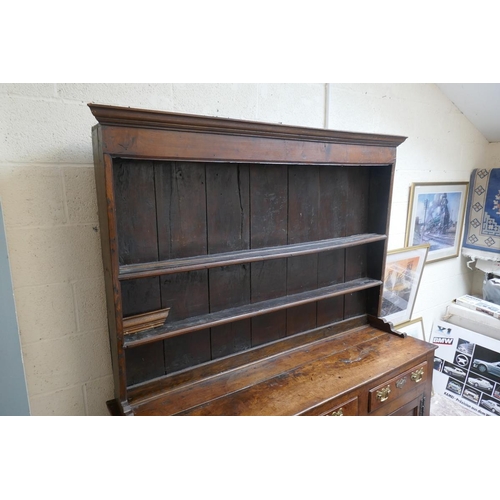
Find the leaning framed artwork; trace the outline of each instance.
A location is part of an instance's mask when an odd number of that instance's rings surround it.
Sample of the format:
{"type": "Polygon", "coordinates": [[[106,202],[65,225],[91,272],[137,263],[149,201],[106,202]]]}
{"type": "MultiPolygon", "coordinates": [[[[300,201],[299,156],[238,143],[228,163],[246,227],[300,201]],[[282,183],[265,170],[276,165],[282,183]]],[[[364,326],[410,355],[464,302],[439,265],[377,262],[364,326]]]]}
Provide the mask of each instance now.
{"type": "Polygon", "coordinates": [[[429,244],[417,246],[390,251],[387,254],[384,277],[381,313],[381,317],[394,325],[404,323],[410,320],[413,310],[424,267],[427,257],[429,249],[429,244]]]}
{"type": "Polygon", "coordinates": [[[413,183],[410,189],[409,206],[405,242],[405,246],[415,246],[423,244],[429,244],[429,253],[427,262],[431,262],[455,257],[459,255],[468,187],[469,182],[454,182],[450,183],[413,183]]]}
{"type": "Polygon", "coordinates": [[[418,318],[395,326],[394,329],[398,331],[406,334],[409,336],[426,341],[425,336],[423,322],[423,318],[418,318]]]}

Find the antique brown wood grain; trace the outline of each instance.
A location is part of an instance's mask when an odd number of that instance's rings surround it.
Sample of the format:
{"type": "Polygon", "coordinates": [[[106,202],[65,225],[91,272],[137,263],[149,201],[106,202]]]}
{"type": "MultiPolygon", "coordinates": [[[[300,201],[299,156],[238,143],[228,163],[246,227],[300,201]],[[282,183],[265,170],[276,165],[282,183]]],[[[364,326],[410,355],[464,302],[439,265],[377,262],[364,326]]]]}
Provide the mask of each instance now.
{"type": "MultiPolygon", "coordinates": [[[[156,217],[155,175],[153,162],[147,161],[135,161],[126,160],[113,162],[113,183],[114,187],[117,231],[119,260],[121,265],[132,264],[145,261],[152,262],[158,261],[158,239],[156,217]]],[[[131,280],[121,284],[121,296],[123,316],[129,316],[157,310],[161,308],[160,284],[158,276],[144,279],[131,280]]],[[[157,344],[126,351],[127,375],[128,386],[165,374],[162,344],[157,344]]]]}
{"type": "MultiPolygon", "coordinates": [[[[156,193],[158,210],[156,217],[159,235],[158,244],[160,260],[188,258],[197,255],[206,254],[207,250],[206,173],[204,164],[183,162],[163,162],[156,165],[156,193]]],[[[169,318],[173,322],[209,312],[208,272],[204,270],[194,270],[187,273],[179,273],[161,277],[161,295],[162,307],[171,307],[169,318]]],[[[205,327],[183,338],[167,339],[164,344],[165,373],[172,373],[198,363],[205,362],[211,359],[210,330],[205,327]]]]}
{"type": "Polygon", "coordinates": [[[376,384],[390,382],[420,363],[432,364],[432,345],[397,335],[387,323],[371,316],[379,312],[396,149],[405,137],[354,133],[90,104],[91,111],[99,122],[93,129],[94,154],[115,390],[115,399],[107,404],[113,414],[160,415],[278,415],[381,414],[427,414],[431,378],[370,409],[376,384]],[[163,308],[171,308],[165,325],[123,335],[123,318],[143,313],[154,315],[163,308]]]}
{"type": "Polygon", "coordinates": [[[236,373],[228,373],[212,379],[189,385],[141,406],[136,409],[138,416],[143,411],[147,414],[218,415],[293,415],[304,413],[329,397],[332,392],[339,396],[367,384],[375,385],[402,370],[408,369],[419,364],[426,359],[419,341],[411,338],[402,339],[373,329],[363,329],[343,336],[344,345],[332,347],[328,345],[333,339],[327,339],[243,368],[236,373]],[[358,335],[365,339],[367,331],[371,330],[372,338],[360,342],[358,335]],[[397,345],[404,342],[406,347],[400,350],[397,345]]]}
{"type": "MultiPolygon", "coordinates": [[[[249,223],[250,215],[249,192],[249,167],[245,165],[212,164],[206,166],[207,192],[207,238],[209,255],[248,249],[250,244],[249,223]]],[[[250,263],[229,265],[209,269],[209,282],[210,312],[214,313],[250,303],[250,263]]],[[[225,323],[211,328],[212,358],[217,358],[251,347],[251,324],[249,318],[238,322],[225,323]]]]}
{"type": "Polygon", "coordinates": [[[127,404],[125,354],[123,344],[122,323],[122,309],[120,291],[120,284],[118,278],[119,262],[118,257],[114,202],[114,192],[112,180],[112,163],[111,158],[103,153],[101,131],[97,128],[92,129],[94,168],[97,200],[99,208],[99,222],[101,234],[101,244],[103,268],[105,279],[106,302],[111,354],[113,369],[114,393],[117,404],[124,408],[127,404]]]}
{"type": "MultiPolygon", "coordinates": [[[[256,248],[232,252],[223,252],[218,254],[197,256],[134,264],[120,266],[119,280],[126,280],[166,274],[170,274],[250,262],[267,262],[274,259],[282,259],[288,257],[334,251],[352,246],[387,240],[386,234],[360,234],[347,237],[324,239],[316,241],[293,244],[286,244],[286,225],[287,217],[286,213],[280,221],[273,221],[275,229],[274,233],[282,234],[282,245],[276,246],[261,245],[258,238],[252,232],[252,242],[256,241],[256,248]]],[[[253,204],[252,219],[257,217],[258,212],[265,212],[264,218],[273,210],[259,201],[253,204]]],[[[283,206],[287,206],[286,197],[283,206]]],[[[335,215],[327,211],[328,216],[335,215]]],[[[257,224],[251,226],[258,228],[257,224]]],[[[258,229],[254,233],[262,231],[258,229]]]]}
{"type": "MultiPolygon", "coordinates": [[[[286,257],[292,255],[285,250],[294,251],[287,246],[288,202],[288,169],[278,165],[251,165],[250,170],[250,198],[251,214],[250,223],[251,251],[258,255],[266,254],[264,248],[275,248],[269,251],[278,259],[266,260],[250,260],[251,290],[251,302],[254,303],[271,299],[286,294],[286,257]]],[[[286,335],[286,311],[282,310],[271,313],[264,317],[258,316],[251,318],[251,338],[252,346],[264,344],[282,338],[286,335]]]]}
{"type": "Polygon", "coordinates": [[[360,164],[389,164],[395,161],[395,148],[389,148],[373,145],[330,144],[312,143],[298,140],[246,137],[212,134],[203,135],[191,132],[174,132],[166,130],[132,129],[123,127],[117,128],[103,127],[104,152],[113,156],[128,158],[168,159],[173,160],[213,162],[250,163],[254,162],[274,164],[278,163],[355,165],[360,164]]]}
{"type": "Polygon", "coordinates": [[[129,396],[131,401],[142,402],[161,396],[164,392],[181,385],[237,369],[241,366],[261,361],[266,358],[271,358],[285,351],[295,349],[304,345],[351,330],[366,326],[366,317],[361,317],[340,322],[289,337],[285,337],[276,341],[257,346],[228,357],[222,358],[209,363],[201,364],[188,370],[180,371],[174,374],[134,386],[129,388],[129,396]]]}

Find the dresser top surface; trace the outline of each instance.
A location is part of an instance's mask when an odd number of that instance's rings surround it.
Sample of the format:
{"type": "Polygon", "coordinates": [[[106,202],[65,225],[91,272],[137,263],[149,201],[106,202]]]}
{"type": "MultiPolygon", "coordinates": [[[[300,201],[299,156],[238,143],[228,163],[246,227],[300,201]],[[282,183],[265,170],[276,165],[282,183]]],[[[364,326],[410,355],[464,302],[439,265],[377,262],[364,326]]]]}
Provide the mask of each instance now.
{"type": "Polygon", "coordinates": [[[144,400],[130,401],[136,415],[295,415],[315,406],[334,395],[341,395],[377,378],[394,376],[396,372],[422,362],[435,347],[425,342],[409,337],[404,338],[368,326],[317,341],[199,381],[183,385],[144,400]]]}

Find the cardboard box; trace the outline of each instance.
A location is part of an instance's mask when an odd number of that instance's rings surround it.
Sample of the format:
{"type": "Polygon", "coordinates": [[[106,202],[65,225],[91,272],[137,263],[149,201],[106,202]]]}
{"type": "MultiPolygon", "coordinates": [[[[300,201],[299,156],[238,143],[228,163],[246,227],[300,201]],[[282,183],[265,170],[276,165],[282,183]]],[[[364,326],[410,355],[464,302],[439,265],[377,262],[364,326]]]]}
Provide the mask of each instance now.
{"type": "Polygon", "coordinates": [[[500,320],[493,317],[480,311],[473,310],[453,302],[447,308],[446,314],[444,315],[442,319],[448,322],[472,331],[500,340],[500,320]]]}
{"type": "Polygon", "coordinates": [[[493,317],[500,320],[500,306],[496,304],[471,295],[465,295],[455,299],[456,304],[460,305],[469,309],[478,311],[493,317]]]}
{"type": "Polygon", "coordinates": [[[453,400],[479,415],[486,416],[500,416],[500,341],[442,320],[434,323],[430,336],[430,342],[438,346],[435,352],[433,378],[433,388],[435,392],[453,400]]]}

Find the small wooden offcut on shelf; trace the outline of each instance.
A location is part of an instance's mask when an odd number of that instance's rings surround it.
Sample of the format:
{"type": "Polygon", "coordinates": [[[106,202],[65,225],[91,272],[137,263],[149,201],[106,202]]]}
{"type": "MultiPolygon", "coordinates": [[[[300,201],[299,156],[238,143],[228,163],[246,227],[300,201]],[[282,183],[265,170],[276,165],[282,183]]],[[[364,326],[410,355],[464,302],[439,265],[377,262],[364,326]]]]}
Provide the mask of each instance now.
{"type": "Polygon", "coordinates": [[[163,326],[168,315],[170,308],[149,312],[123,318],[123,331],[125,335],[151,330],[163,326]]]}

